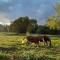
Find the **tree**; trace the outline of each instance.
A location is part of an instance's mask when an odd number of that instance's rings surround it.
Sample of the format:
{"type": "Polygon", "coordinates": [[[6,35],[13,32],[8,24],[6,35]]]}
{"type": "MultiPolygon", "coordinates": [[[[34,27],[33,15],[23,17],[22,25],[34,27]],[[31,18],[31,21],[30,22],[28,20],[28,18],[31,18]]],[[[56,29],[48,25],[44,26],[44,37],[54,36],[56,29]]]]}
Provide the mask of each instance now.
{"type": "Polygon", "coordinates": [[[0,26],[0,32],[4,32],[4,30],[5,30],[3,25],[1,23],[0,26]]]}
{"type": "Polygon", "coordinates": [[[60,20],[58,20],[57,23],[57,29],[60,30],[60,20]]]}
{"type": "Polygon", "coordinates": [[[30,33],[35,31],[35,30],[37,26],[37,21],[34,19],[29,19],[29,17],[25,16],[26,17],[21,17],[12,22],[10,26],[10,30],[14,32],[21,33],[23,33],[30,32],[30,33]]]}
{"type": "Polygon", "coordinates": [[[50,28],[51,29],[56,29],[57,27],[57,21],[55,16],[51,16],[53,17],[49,17],[47,21],[46,26],[50,28]]]}
{"type": "Polygon", "coordinates": [[[27,29],[29,22],[29,18],[27,17],[21,17],[15,20],[15,21],[11,23],[10,28],[13,32],[21,33],[25,33],[27,29]]]}
{"type": "Polygon", "coordinates": [[[55,10],[56,11],[54,16],[50,16],[47,21],[47,26],[51,28],[49,29],[55,29],[60,30],[60,4],[57,4],[54,6],[55,10]]]}
{"type": "Polygon", "coordinates": [[[9,32],[9,26],[8,25],[4,25],[0,24],[0,32],[9,32]]]}
{"type": "Polygon", "coordinates": [[[45,26],[39,25],[37,31],[36,29],[36,33],[41,34],[48,34],[49,32],[49,28],[45,26]]]}
{"type": "Polygon", "coordinates": [[[60,30],[60,4],[56,4],[55,8],[56,14],[55,14],[57,21],[57,29],[60,30]]]}
{"type": "Polygon", "coordinates": [[[38,27],[37,20],[35,19],[31,19],[29,20],[30,22],[28,26],[27,31],[27,32],[34,33],[36,33],[36,31],[38,27]]]}

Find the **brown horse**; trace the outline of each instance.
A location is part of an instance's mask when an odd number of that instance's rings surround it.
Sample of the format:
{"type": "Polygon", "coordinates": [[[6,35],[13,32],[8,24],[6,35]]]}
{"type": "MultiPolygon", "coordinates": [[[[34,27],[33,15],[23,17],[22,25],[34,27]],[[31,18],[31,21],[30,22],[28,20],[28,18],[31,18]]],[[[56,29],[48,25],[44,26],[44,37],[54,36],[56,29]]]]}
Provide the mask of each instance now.
{"type": "Polygon", "coordinates": [[[44,46],[46,44],[50,46],[51,46],[51,41],[49,37],[47,36],[40,36],[36,37],[32,36],[27,36],[27,42],[30,43],[34,43],[38,45],[39,45],[39,42],[44,42],[44,46]],[[49,43],[48,44],[48,42],[49,42],[49,43]]]}

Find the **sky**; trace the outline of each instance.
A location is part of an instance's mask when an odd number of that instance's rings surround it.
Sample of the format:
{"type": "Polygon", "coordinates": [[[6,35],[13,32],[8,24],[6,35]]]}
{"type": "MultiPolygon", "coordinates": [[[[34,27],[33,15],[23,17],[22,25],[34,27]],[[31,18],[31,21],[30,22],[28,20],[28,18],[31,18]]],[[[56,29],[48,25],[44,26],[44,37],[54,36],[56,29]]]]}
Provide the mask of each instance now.
{"type": "Polygon", "coordinates": [[[0,0],[0,24],[10,24],[11,21],[13,21],[18,18],[22,16],[29,16],[27,17],[37,19],[38,24],[43,25],[45,24],[48,17],[49,16],[53,15],[55,12],[54,7],[56,3],[60,3],[60,0],[0,0]]]}

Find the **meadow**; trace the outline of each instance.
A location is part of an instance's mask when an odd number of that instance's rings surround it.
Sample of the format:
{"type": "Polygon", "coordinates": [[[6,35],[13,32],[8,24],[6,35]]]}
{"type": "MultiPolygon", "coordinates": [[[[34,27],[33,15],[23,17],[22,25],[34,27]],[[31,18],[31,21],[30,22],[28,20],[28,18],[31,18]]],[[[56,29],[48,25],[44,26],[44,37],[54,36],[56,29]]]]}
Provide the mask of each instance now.
{"type": "Polygon", "coordinates": [[[23,38],[27,36],[17,35],[12,35],[14,34],[10,35],[5,33],[0,33],[0,60],[60,60],[60,36],[54,35],[56,36],[52,35],[50,37],[52,42],[52,46],[51,47],[47,47],[42,44],[44,43],[40,43],[40,47],[38,48],[34,47],[34,44],[28,45],[27,46],[26,41],[28,40],[23,38]],[[23,41],[23,39],[24,39],[24,40],[23,41]]]}

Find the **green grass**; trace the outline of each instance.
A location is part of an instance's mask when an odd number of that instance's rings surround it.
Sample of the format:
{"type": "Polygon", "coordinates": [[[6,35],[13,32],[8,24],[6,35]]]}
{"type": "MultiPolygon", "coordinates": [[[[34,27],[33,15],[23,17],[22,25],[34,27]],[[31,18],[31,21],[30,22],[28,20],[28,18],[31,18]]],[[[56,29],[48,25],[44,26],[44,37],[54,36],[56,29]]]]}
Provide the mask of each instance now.
{"type": "Polygon", "coordinates": [[[58,36],[50,36],[52,42],[52,46],[51,47],[47,47],[42,44],[44,43],[40,43],[40,47],[38,48],[37,48],[32,45],[26,45],[26,39],[24,40],[22,39],[26,36],[11,35],[13,36],[9,35],[11,36],[4,34],[6,33],[0,33],[0,60],[15,60],[13,59],[18,60],[60,60],[60,37],[58,36]],[[23,40],[23,44],[22,42],[23,40]]]}

